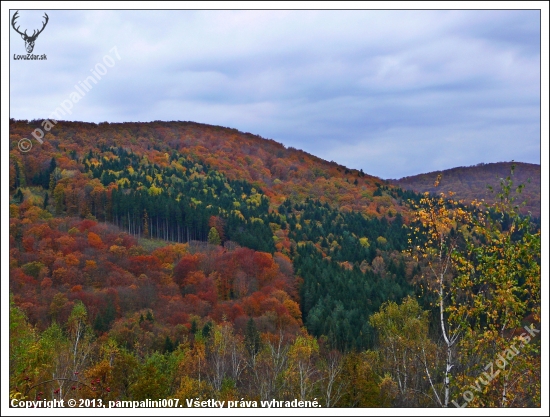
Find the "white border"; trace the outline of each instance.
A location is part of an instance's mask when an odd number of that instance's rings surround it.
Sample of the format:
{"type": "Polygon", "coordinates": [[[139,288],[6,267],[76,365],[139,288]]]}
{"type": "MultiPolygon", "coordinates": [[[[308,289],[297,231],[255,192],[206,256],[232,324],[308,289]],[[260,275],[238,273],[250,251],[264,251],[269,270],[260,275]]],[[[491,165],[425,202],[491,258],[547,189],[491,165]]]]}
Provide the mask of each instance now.
{"type": "MultiPolygon", "coordinates": [[[[314,2],[156,2],[131,2],[102,1],[91,3],[63,2],[59,1],[40,2],[7,1],[1,3],[1,43],[2,47],[1,84],[2,90],[1,113],[1,182],[2,186],[1,223],[1,269],[2,273],[1,292],[2,369],[1,374],[1,415],[56,415],[71,416],[77,414],[71,409],[19,409],[9,408],[9,362],[7,345],[9,338],[9,283],[9,165],[8,161],[9,147],[9,60],[10,9],[91,9],[92,4],[94,9],[149,9],[328,9],[497,9],[541,9],[541,179],[542,205],[541,209],[542,231],[542,329],[541,333],[542,343],[542,409],[488,409],[483,411],[473,408],[458,409],[454,407],[446,410],[438,409],[337,409],[234,409],[230,410],[202,409],[117,409],[116,415],[148,416],[156,414],[165,415],[232,415],[243,416],[292,414],[311,415],[419,415],[465,415],[482,413],[489,416],[549,415],[548,382],[548,276],[548,224],[549,204],[548,200],[549,178],[549,78],[549,3],[542,1],[512,1],[490,2],[477,1],[421,2],[353,2],[349,1],[335,2],[328,1],[314,2]]],[[[97,409],[78,409],[78,415],[114,415],[115,410],[104,409],[104,414],[97,409]]]]}

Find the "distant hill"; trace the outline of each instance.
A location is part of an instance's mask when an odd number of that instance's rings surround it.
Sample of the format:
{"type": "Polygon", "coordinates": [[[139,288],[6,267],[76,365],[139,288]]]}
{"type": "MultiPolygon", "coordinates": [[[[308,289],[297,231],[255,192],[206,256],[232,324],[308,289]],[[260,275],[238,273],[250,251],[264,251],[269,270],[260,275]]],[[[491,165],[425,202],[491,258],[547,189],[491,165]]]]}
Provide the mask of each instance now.
{"type": "Polygon", "coordinates": [[[497,190],[501,179],[510,175],[512,163],[516,165],[513,178],[516,185],[524,184],[525,188],[518,199],[527,203],[524,210],[529,211],[536,217],[541,217],[541,165],[518,162],[500,162],[498,163],[480,164],[468,167],[459,167],[441,171],[436,171],[428,173],[405,177],[398,180],[391,179],[388,181],[404,189],[419,192],[446,192],[453,191],[458,199],[469,201],[476,199],[483,199],[493,203],[496,193],[489,192],[488,185],[492,186],[497,190]],[[439,173],[443,176],[438,188],[433,187],[439,173]]]}

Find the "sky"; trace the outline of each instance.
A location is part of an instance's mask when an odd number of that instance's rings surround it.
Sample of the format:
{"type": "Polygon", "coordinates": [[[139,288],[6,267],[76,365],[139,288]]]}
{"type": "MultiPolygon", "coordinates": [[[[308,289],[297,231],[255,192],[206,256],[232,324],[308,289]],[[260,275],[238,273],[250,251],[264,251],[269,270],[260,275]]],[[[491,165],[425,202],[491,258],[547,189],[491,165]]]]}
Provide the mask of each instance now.
{"type": "Polygon", "coordinates": [[[47,56],[46,60],[26,61],[15,57],[26,54],[24,40],[10,27],[9,113],[15,119],[46,119],[64,103],[68,110],[62,120],[97,122],[177,120],[224,126],[256,134],[385,179],[474,164],[507,161],[541,163],[540,11],[536,10],[134,10],[20,10],[15,25],[29,34],[42,27],[44,12],[50,17],[46,28],[36,39],[33,54],[47,56]],[[96,80],[86,92],[82,86],[89,76],[96,80]]]}

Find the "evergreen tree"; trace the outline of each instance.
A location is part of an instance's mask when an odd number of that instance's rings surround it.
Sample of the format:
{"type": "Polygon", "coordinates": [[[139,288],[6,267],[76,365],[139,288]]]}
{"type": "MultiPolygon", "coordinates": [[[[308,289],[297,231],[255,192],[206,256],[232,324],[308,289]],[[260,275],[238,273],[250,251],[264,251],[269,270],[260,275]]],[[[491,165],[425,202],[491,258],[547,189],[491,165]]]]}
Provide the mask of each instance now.
{"type": "Polygon", "coordinates": [[[111,323],[115,320],[116,314],[115,308],[112,301],[109,301],[106,309],[103,315],[103,319],[105,324],[106,330],[110,327],[111,323]]]}
{"type": "Polygon", "coordinates": [[[169,336],[167,335],[165,340],[164,347],[164,353],[170,353],[174,351],[174,347],[175,348],[173,343],[169,336]]]}
{"type": "Polygon", "coordinates": [[[197,333],[198,329],[197,321],[194,318],[191,323],[190,333],[194,335],[195,334],[197,333]]]}
{"type": "Polygon", "coordinates": [[[105,323],[102,317],[101,313],[98,313],[94,321],[94,330],[99,333],[102,333],[106,331],[106,328],[105,323]]]}
{"type": "Polygon", "coordinates": [[[14,198],[16,201],[17,199],[20,204],[22,202],[24,198],[20,188],[19,188],[15,194],[14,193],[14,198]]]}
{"type": "Polygon", "coordinates": [[[247,323],[245,333],[245,346],[249,354],[253,357],[258,354],[261,348],[261,337],[259,332],[257,329],[254,319],[251,316],[247,323]]]}
{"type": "Polygon", "coordinates": [[[49,169],[50,173],[54,171],[57,166],[55,158],[52,158],[51,160],[49,169]]]}
{"type": "Polygon", "coordinates": [[[202,335],[204,338],[208,338],[209,337],[213,326],[212,327],[212,322],[208,321],[203,327],[202,331],[202,335]]]}

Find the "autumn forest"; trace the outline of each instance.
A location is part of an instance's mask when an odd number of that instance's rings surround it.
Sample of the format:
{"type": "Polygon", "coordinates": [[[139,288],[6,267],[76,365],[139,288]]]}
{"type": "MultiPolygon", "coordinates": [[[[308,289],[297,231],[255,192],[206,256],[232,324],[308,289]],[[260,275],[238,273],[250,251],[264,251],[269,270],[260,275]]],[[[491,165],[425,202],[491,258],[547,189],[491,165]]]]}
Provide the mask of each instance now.
{"type": "Polygon", "coordinates": [[[520,177],[513,162],[492,182],[491,198],[471,192],[464,198],[446,183],[446,172],[429,179],[431,189],[419,193],[401,183],[387,181],[261,137],[233,129],[190,122],[112,123],[57,122],[29,152],[20,152],[17,142],[44,126],[44,120],[10,120],[9,209],[10,398],[31,400],[74,399],[135,400],[174,398],[185,406],[185,399],[268,401],[316,401],[323,407],[541,407],[540,315],[541,311],[540,193],[520,177]]]}

